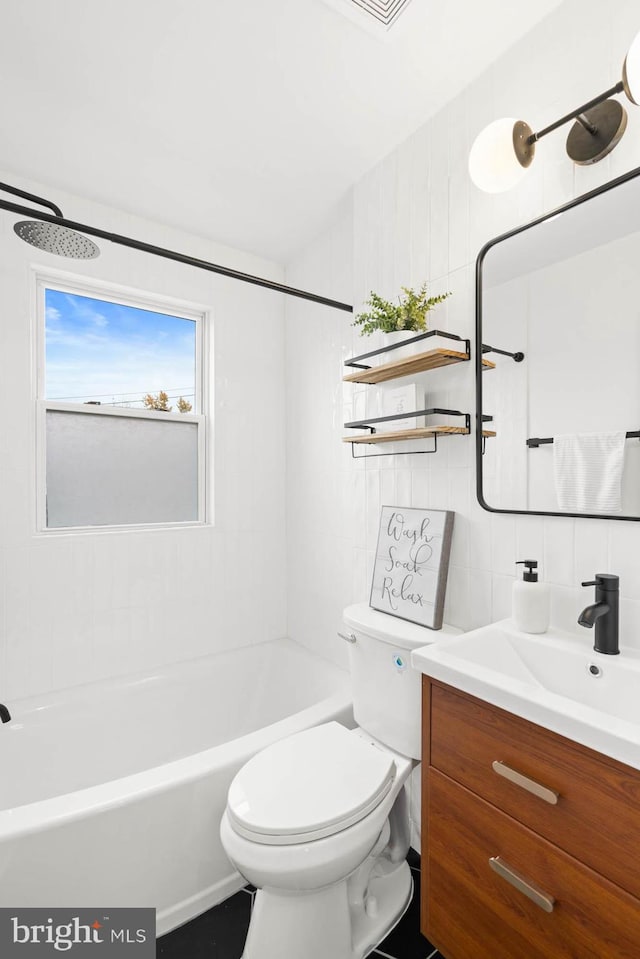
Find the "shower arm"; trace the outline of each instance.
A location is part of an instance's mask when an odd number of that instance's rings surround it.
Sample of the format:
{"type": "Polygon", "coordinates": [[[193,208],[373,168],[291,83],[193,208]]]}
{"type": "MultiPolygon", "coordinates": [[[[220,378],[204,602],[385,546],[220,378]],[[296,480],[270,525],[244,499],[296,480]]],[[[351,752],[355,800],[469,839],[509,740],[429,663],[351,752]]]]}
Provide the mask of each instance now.
{"type": "Polygon", "coordinates": [[[60,225],[74,231],[107,240],[117,245],[124,246],[243,282],[347,312],[353,313],[352,305],[239,271],[227,267],[118,234],[109,232],[64,218],[60,209],[52,203],[5,184],[0,184],[0,190],[19,196],[53,209],[55,216],[0,198],[0,209],[12,213],[46,222],[60,225]]]}
{"type": "Polygon", "coordinates": [[[57,218],[63,219],[63,214],[60,208],[52,202],[25,191],[19,189],[8,184],[0,182],[0,191],[14,195],[46,207],[50,208],[54,213],[57,218]]]}

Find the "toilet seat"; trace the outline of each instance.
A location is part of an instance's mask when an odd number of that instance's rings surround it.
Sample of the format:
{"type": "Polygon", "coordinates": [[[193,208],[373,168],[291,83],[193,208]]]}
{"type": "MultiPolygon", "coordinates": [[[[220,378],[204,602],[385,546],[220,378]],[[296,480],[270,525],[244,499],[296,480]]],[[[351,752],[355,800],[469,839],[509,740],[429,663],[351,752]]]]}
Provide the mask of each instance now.
{"type": "Polygon", "coordinates": [[[231,827],[240,835],[255,842],[271,845],[285,845],[310,841],[333,835],[364,818],[377,807],[392,787],[397,772],[393,756],[358,730],[349,730],[335,721],[300,732],[275,743],[252,758],[237,774],[229,788],[227,812],[231,827]]]}

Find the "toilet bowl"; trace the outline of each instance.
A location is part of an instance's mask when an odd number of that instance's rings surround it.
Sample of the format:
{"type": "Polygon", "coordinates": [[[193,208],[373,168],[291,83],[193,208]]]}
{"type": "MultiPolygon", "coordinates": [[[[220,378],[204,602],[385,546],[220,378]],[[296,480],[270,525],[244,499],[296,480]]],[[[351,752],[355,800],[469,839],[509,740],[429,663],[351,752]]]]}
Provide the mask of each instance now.
{"type": "Polygon", "coordinates": [[[359,605],[345,610],[344,619],[350,638],[350,666],[353,679],[355,730],[332,722],[297,733],[266,748],[243,767],[232,782],[219,833],[227,855],[241,875],[258,888],[242,959],[362,959],[383,939],[403,915],[412,897],[412,878],[406,859],[410,837],[408,807],[404,786],[420,755],[420,674],[408,668],[410,649],[457,630],[445,629],[440,635],[359,605]]]}

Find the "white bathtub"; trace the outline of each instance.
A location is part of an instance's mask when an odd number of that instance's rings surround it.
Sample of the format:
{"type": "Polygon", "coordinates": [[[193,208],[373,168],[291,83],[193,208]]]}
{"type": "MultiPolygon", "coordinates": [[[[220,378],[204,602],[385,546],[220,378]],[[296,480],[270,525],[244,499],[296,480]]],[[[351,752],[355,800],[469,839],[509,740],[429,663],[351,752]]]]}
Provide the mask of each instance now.
{"type": "Polygon", "coordinates": [[[149,674],[79,687],[58,694],[8,703],[13,721],[0,726],[0,906],[79,907],[151,906],[157,908],[157,931],[159,936],[229,896],[244,884],[224,855],[218,832],[229,783],[237,771],[257,750],[292,732],[335,718],[352,726],[349,675],[289,640],[278,640],[161,669],[149,674]]]}

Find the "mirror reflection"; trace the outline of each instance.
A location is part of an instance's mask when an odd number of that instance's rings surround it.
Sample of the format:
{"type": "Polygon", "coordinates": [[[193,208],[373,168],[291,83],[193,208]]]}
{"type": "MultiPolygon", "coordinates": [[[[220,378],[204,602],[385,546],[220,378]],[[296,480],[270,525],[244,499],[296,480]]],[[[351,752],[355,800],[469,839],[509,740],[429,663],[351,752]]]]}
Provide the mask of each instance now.
{"type": "Polygon", "coordinates": [[[497,435],[486,438],[484,455],[478,455],[479,497],[487,509],[640,519],[640,382],[638,376],[640,314],[640,169],[537,222],[490,243],[479,260],[478,341],[484,345],[485,368],[479,388],[479,410],[485,418],[484,427],[497,435]]]}

